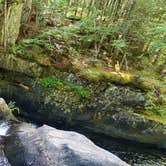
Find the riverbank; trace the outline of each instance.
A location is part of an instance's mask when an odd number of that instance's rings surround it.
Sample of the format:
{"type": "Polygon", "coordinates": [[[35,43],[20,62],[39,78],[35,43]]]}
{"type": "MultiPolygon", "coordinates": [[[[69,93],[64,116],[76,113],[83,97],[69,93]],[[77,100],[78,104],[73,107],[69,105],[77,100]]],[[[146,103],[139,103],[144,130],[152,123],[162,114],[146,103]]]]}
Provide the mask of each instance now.
{"type": "MultiPolygon", "coordinates": [[[[112,153],[117,155],[120,158],[125,161],[132,166],[165,166],[166,164],[166,154],[164,149],[157,149],[152,146],[145,144],[140,144],[136,142],[128,141],[126,140],[109,137],[105,135],[101,134],[94,133],[93,131],[89,131],[81,128],[78,126],[74,128],[72,128],[68,126],[58,126],[58,125],[54,127],[61,129],[61,130],[76,131],[83,134],[88,138],[90,139],[99,146],[105,149],[106,149],[112,153]]],[[[17,163],[17,158],[16,157],[18,153],[19,151],[20,153],[20,147],[15,144],[14,145],[11,141],[15,139],[14,135],[9,135],[14,132],[10,129],[10,133],[9,131],[7,138],[8,137],[5,144],[7,147],[6,152],[5,154],[9,155],[10,161],[11,159],[13,163],[17,163]],[[11,150],[15,145],[15,152],[11,150]],[[12,139],[9,138],[12,137],[12,139]],[[12,155],[15,154],[14,156],[12,155]]],[[[3,134],[3,139],[5,138],[5,134],[9,129],[11,126],[8,122],[8,124],[3,122],[0,126],[0,134],[3,134]]],[[[42,123],[33,125],[32,124],[35,123],[27,119],[22,119],[21,117],[20,122],[21,124],[21,121],[27,121],[30,123],[33,123],[28,125],[33,127],[39,127],[43,125],[42,123]]],[[[23,161],[21,157],[18,161],[23,161]]],[[[2,141],[1,144],[2,146],[2,141]]]]}
{"type": "MultiPolygon", "coordinates": [[[[144,143],[153,144],[159,147],[166,148],[165,138],[166,138],[165,132],[166,128],[164,119],[164,116],[160,116],[156,114],[155,118],[151,116],[146,115],[146,108],[150,101],[147,96],[148,92],[137,89],[134,87],[126,85],[119,85],[108,81],[102,82],[104,81],[93,82],[73,73],[56,70],[52,70],[52,75],[39,78],[27,76],[21,71],[19,72],[3,69],[1,71],[0,95],[9,100],[14,100],[24,111],[20,111],[20,115],[38,122],[43,122],[52,125],[57,124],[69,126],[79,126],[97,133],[102,133],[110,136],[132,140],[144,143]]],[[[47,68],[46,72],[51,70],[51,68],[47,68]]],[[[25,70],[29,70],[27,66],[25,70]]]]}
{"type": "Polygon", "coordinates": [[[0,163],[4,166],[19,166],[23,165],[28,166],[29,164],[35,166],[39,165],[42,166],[48,166],[79,165],[87,166],[88,165],[99,165],[104,166],[108,165],[117,166],[130,166],[111,153],[97,146],[91,141],[83,135],[75,132],[69,131],[59,130],[55,128],[45,125],[38,127],[37,126],[16,120],[10,112],[12,108],[7,106],[4,99],[0,98],[0,111],[1,119],[2,123],[0,123],[0,139],[4,141],[0,141],[0,163]]]}

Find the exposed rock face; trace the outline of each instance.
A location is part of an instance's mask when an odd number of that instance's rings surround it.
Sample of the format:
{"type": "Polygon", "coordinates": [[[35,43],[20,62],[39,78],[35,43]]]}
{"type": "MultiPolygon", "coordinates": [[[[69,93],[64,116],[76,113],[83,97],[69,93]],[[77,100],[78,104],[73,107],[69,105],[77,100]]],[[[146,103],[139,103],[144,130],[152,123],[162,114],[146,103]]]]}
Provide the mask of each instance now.
{"type": "Polygon", "coordinates": [[[54,128],[45,125],[37,129],[33,126],[24,123],[16,128],[16,134],[12,135],[8,142],[6,149],[6,153],[9,157],[9,161],[11,162],[12,166],[20,166],[18,165],[33,166],[80,166],[78,165],[85,166],[127,166],[127,164],[114,155],[107,151],[98,147],[92,142],[84,136],[75,132],[66,131],[58,130],[54,128]],[[16,149],[19,151],[15,152],[11,149],[16,149]],[[19,139],[16,142],[15,139],[19,139]]]}
{"type": "Polygon", "coordinates": [[[166,148],[166,125],[157,122],[146,118],[137,114],[130,112],[120,112],[113,115],[113,116],[106,119],[103,123],[103,125],[97,125],[95,129],[98,132],[103,132],[103,130],[105,134],[114,136],[115,137],[123,137],[123,138],[132,140],[144,143],[148,143],[156,145],[159,147],[164,148],[166,148]]]}
{"type": "Polygon", "coordinates": [[[31,78],[15,74],[14,76],[10,71],[10,75],[5,74],[2,76],[0,75],[1,79],[7,80],[10,78],[11,83],[4,82],[6,83],[1,82],[0,87],[0,95],[7,99],[16,101],[19,106],[23,108],[24,111],[20,111],[22,115],[35,121],[48,124],[55,126],[60,125],[58,126],[77,127],[82,127],[96,132],[103,133],[110,136],[123,138],[131,140],[138,141],[144,143],[153,144],[159,147],[166,148],[166,125],[161,122],[155,121],[148,118],[137,113],[138,112],[145,109],[145,106],[147,102],[147,99],[145,94],[139,90],[134,89],[129,87],[116,85],[108,83],[109,82],[91,83],[87,82],[85,79],[81,79],[76,76],[69,73],[62,73],[62,79],[63,79],[72,83],[75,85],[79,85],[87,87],[88,89],[92,89],[93,93],[91,97],[87,98],[83,98],[76,93],[62,89],[48,89],[43,87],[31,78]],[[18,79],[23,85],[28,85],[29,89],[27,90],[19,86],[19,82],[13,85],[13,82],[17,81],[18,79]]]}
{"type": "Polygon", "coordinates": [[[5,69],[8,70],[13,70],[15,72],[20,72],[26,74],[24,75],[28,75],[32,77],[38,77],[40,76],[42,71],[41,67],[37,64],[33,62],[28,62],[22,59],[17,58],[17,60],[11,55],[5,55],[5,56],[1,54],[0,55],[0,67],[5,69]]]}

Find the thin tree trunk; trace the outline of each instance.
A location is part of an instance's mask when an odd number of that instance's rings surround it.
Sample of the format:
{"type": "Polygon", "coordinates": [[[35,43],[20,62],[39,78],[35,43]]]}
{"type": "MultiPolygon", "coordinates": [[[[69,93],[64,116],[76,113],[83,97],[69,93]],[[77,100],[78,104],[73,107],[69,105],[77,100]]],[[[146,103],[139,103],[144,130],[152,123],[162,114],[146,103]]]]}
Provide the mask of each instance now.
{"type": "Polygon", "coordinates": [[[3,41],[3,45],[6,51],[7,43],[7,0],[5,0],[4,5],[4,32],[3,41]]]}

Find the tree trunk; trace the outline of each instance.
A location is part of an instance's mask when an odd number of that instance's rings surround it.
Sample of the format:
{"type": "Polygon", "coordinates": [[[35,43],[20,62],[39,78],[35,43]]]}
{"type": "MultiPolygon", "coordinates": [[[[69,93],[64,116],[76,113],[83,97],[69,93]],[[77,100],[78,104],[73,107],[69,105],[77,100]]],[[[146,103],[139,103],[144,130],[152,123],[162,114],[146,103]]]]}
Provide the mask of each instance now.
{"type": "Polygon", "coordinates": [[[22,12],[24,2],[16,2],[16,1],[11,3],[9,0],[3,0],[1,3],[2,8],[0,10],[0,45],[6,47],[6,45],[10,44],[14,44],[18,36],[19,32],[20,25],[22,12]]]}

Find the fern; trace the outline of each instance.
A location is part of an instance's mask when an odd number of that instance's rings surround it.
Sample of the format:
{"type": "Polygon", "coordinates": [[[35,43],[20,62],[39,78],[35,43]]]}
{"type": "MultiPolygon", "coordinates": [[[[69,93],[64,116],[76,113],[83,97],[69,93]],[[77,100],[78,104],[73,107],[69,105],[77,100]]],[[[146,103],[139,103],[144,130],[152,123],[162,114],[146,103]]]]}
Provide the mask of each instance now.
{"type": "Polygon", "coordinates": [[[20,114],[20,110],[19,107],[17,107],[15,102],[11,101],[8,103],[8,106],[11,114],[15,112],[15,113],[20,114]]]}
{"type": "Polygon", "coordinates": [[[150,45],[149,50],[154,51],[159,51],[163,49],[166,49],[166,39],[161,39],[159,40],[154,40],[150,45]]]}
{"type": "Polygon", "coordinates": [[[64,89],[68,91],[73,91],[77,93],[81,96],[87,98],[85,97],[90,97],[91,95],[90,91],[80,86],[75,85],[62,80],[56,78],[51,76],[52,77],[46,77],[39,80],[39,82],[42,86],[46,88],[57,89],[64,89]]]}
{"type": "Polygon", "coordinates": [[[114,46],[116,48],[120,49],[126,47],[126,42],[123,40],[114,40],[112,46],[114,46]]]}

